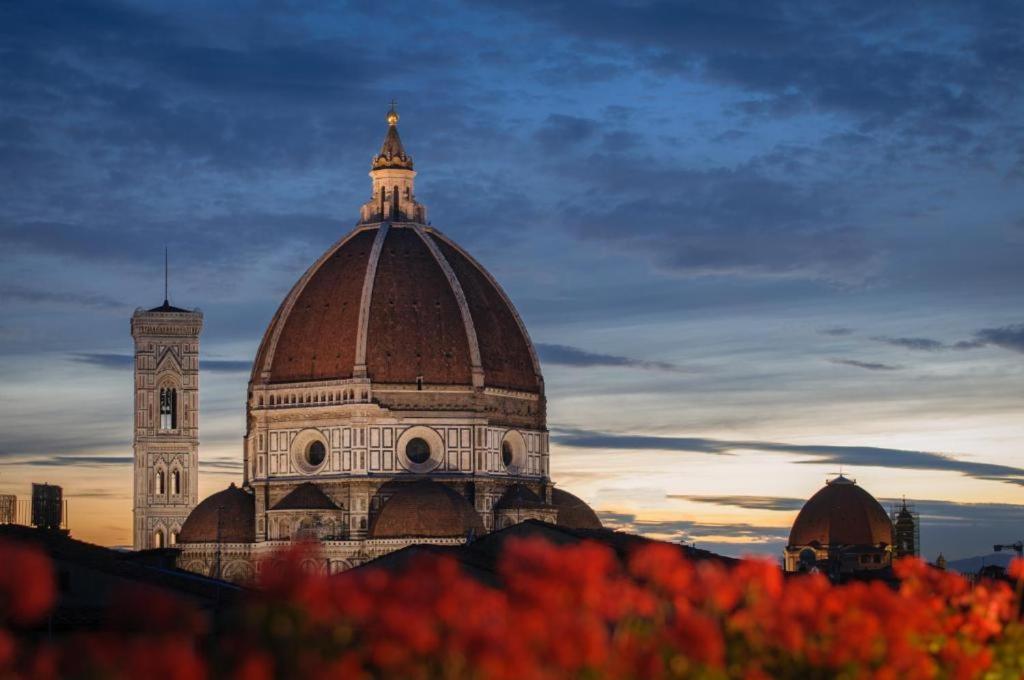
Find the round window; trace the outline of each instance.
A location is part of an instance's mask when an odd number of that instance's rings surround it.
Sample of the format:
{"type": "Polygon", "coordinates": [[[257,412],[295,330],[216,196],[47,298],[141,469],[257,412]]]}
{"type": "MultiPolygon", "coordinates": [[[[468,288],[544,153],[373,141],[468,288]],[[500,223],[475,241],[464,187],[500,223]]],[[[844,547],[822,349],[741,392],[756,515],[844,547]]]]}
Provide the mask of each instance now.
{"type": "Polygon", "coordinates": [[[308,447],[306,451],[306,459],[309,465],[316,467],[322,464],[326,457],[326,450],[324,444],[320,441],[313,441],[308,447]]]}
{"type": "Polygon", "coordinates": [[[501,451],[502,449],[502,462],[506,467],[510,467],[513,463],[514,457],[512,446],[508,440],[502,442],[501,451]]]}
{"type": "Polygon", "coordinates": [[[429,444],[422,438],[417,437],[412,439],[406,444],[405,451],[406,456],[413,464],[422,464],[429,460],[431,453],[429,444]]]}

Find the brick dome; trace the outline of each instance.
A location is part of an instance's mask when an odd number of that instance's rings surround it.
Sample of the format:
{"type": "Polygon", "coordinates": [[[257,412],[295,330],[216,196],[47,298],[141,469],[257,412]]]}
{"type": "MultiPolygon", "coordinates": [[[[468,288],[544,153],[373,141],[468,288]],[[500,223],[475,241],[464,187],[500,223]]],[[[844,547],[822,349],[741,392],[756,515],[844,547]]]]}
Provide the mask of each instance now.
{"type": "Polygon", "coordinates": [[[418,224],[381,222],[360,225],[328,250],[295,285],[272,319],[257,353],[252,376],[253,384],[273,384],[346,379],[365,377],[376,383],[442,385],[468,385],[542,393],[542,378],[534,349],[516,310],[494,279],[468,254],[434,228],[418,224]]]}
{"type": "Polygon", "coordinates": [[[232,484],[228,488],[206,498],[193,509],[184,523],[177,539],[179,543],[210,543],[219,541],[223,543],[251,543],[255,537],[255,511],[253,495],[232,484]]]}
{"type": "Polygon", "coordinates": [[[874,497],[850,479],[840,475],[811,497],[799,512],[790,533],[789,546],[872,546],[893,544],[893,527],[887,513],[874,497]]]}
{"type": "Polygon", "coordinates": [[[479,536],[484,533],[483,522],[470,503],[456,491],[443,484],[428,480],[421,480],[414,482],[393,482],[384,486],[393,492],[374,519],[369,530],[369,537],[373,539],[388,538],[465,538],[471,533],[479,536]]]}

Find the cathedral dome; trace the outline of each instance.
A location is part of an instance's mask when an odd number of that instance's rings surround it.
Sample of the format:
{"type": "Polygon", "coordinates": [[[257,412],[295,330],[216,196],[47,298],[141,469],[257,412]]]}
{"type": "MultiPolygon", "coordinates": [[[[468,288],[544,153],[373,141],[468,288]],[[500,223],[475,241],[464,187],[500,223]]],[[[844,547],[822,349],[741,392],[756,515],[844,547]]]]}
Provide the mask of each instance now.
{"type": "Polygon", "coordinates": [[[370,527],[369,534],[370,539],[395,538],[465,538],[469,534],[481,535],[485,532],[482,521],[470,503],[457,492],[443,484],[428,480],[420,480],[415,482],[387,484],[393,493],[383,506],[370,527]]]}
{"type": "Polygon", "coordinates": [[[272,384],[364,378],[376,383],[483,386],[538,393],[542,392],[542,379],[532,344],[514,307],[491,276],[475,260],[437,230],[422,225],[381,223],[360,226],[329,249],[302,277],[282,303],[265,334],[253,366],[253,384],[272,384]]]}
{"type": "Polygon", "coordinates": [[[557,488],[553,488],[551,494],[552,504],[557,510],[556,525],[574,529],[602,529],[603,526],[593,509],[577,496],[557,488]]]}
{"type": "Polygon", "coordinates": [[[855,546],[893,545],[893,527],[887,513],[874,497],[850,479],[840,475],[811,497],[799,512],[792,528],[789,539],[789,546],[855,546]]]}
{"type": "Polygon", "coordinates": [[[255,536],[255,509],[253,496],[232,483],[228,488],[206,498],[193,509],[184,523],[177,539],[179,543],[210,543],[219,541],[223,543],[248,543],[253,541],[255,536]]]}

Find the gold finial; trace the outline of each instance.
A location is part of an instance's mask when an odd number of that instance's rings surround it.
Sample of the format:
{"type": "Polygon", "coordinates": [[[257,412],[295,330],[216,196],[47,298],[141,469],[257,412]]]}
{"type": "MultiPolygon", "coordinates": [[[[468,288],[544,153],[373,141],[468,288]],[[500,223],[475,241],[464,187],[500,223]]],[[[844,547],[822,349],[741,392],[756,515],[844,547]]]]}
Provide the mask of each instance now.
{"type": "Polygon", "coordinates": [[[399,119],[396,109],[396,104],[395,100],[392,100],[390,108],[387,115],[387,121],[390,126],[395,126],[399,119]]]}

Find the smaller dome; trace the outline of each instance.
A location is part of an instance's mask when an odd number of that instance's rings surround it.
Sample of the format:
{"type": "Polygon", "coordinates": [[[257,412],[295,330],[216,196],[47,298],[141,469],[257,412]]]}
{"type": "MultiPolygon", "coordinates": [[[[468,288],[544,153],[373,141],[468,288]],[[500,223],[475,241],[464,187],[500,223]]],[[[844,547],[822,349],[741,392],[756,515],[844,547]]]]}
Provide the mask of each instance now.
{"type": "Polygon", "coordinates": [[[496,504],[494,509],[520,509],[543,508],[549,507],[531,490],[527,487],[520,484],[515,484],[510,487],[496,504]]]}
{"type": "Polygon", "coordinates": [[[179,543],[205,543],[212,542],[233,543],[249,543],[255,540],[255,509],[253,496],[232,483],[228,488],[206,498],[193,509],[184,523],[177,539],[179,543]]]}
{"type": "Polygon", "coordinates": [[[872,546],[893,544],[893,526],[888,514],[873,496],[850,479],[841,475],[829,482],[808,500],[798,514],[791,531],[789,541],[789,546],[872,546]]]}
{"type": "Polygon", "coordinates": [[[581,499],[572,494],[557,488],[553,488],[551,493],[552,503],[557,510],[556,525],[572,529],[602,529],[603,525],[592,508],[581,499]]]}
{"type": "Polygon", "coordinates": [[[369,538],[464,538],[470,534],[481,535],[484,531],[482,520],[468,501],[456,491],[442,484],[427,479],[414,482],[399,482],[387,485],[395,491],[384,504],[369,529],[369,538]]]}
{"type": "Polygon", "coordinates": [[[273,506],[270,510],[339,510],[338,505],[333,501],[315,484],[311,482],[305,482],[295,488],[273,506]]]}

